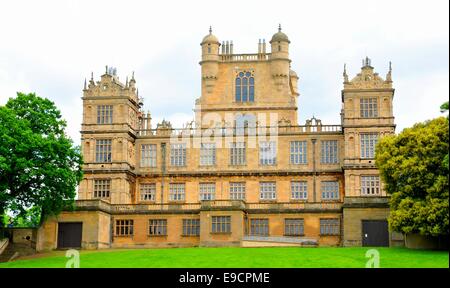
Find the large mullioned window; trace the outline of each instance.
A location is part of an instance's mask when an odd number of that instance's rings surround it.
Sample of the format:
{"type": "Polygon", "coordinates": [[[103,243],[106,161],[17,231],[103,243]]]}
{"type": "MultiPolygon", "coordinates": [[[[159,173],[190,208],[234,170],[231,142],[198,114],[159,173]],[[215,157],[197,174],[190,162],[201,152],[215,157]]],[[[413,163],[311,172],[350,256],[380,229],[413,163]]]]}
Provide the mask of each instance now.
{"type": "Polygon", "coordinates": [[[235,83],[235,101],[238,102],[254,102],[254,93],[255,89],[254,87],[255,85],[253,73],[246,71],[242,71],[244,72],[238,72],[240,73],[236,76],[235,83]]]}
{"type": "Polygon", "coordinates": [[[260,182],[260,199],[263,200],[275,200],[276,198],[276,182],[260,182]]]}
{"type": "Polygon", "coordinates": [[[149,235],[152,236],[166,236],[167,234],[167,219],[150,219],[149,222],[149,235]]]}
{"type": "Polygon", "coordinates": [[[291,184],[291,199],[296,200],[306,200],[307,198],[307,182],[305,181],[292,181],[291,184]]]}
{"type": "Polygon", "coordinates": [[[170,183],[169,188],[169,200],[172,201],[184,201],[185,199],[185,183],[170,183]]]}
{"type": "Polygon", "coordinates": [[[178,144],[172,144],[171,147],[171,152],[170,156],[171,166],[185,166],[186,164],[186,144],[182,143],[178,144]]]}
{"type": "Polygon", "coordinates": [[[338,219],[320,219],[320,234],[323,235],[339,235],[340,233],[340,220],[338,219]]]}
{"type": "Polygon", "coordinates": [[[156,153],[157,145],[155,144],[142,144],[141,147],[141,167],[156,167],[156,161],[157,161],[156,157],[156,153]]]}
{"type": "Polygon", "coordinates": [[[112,161],[111,157],[112,151],[112,140],[110,139],[97,139],[96,142],[96,162],[99,163],[111,162],[112,161]]]}
{"type": "Polygon", "coordinates": [[[300,218],[296,219],[285,219],[285,230],[284,234],[287,236],[303,236],[304,234],[304,219],[300,218]]]}
{"type": "Polygon", "coordinates": [[[245,195],[246,187],[245,182],[230,182],[229,190],[230,194],[230,199],[233,200],[245,200],[245,195]]]}
{"type": "Polygon", "coordinates": [[[185,236],[199,236],[200,234],[200,219],[183,219],[183,230],[182,235],[185,236]]]}
{"type": "Polygon", "coordinates": [[[290,163],[293,164],[306,164],[307,162],[307,142],[305,141],[291,141],[290,144],[290,163]]]}
{"type": "Polygon", "coordinates": [[[322,200],[339,200],[339,182],[337,181],[322,181],[321,184],[321,190],[322,200]]]}
{"type": "Polygon", "coordinates": [[[365,118],[371,118],[378,117],[378,107],[377,98],[364,98],[360,99],[360,117],[365,118]]]}
{"type": "Polygon", "coordinates": [[[94,198],[108,198],[110,197],[111,181],[110,179],[97,179],[99,180],[94,180],[94,198]]]}
{"type": "Polygon", "coordinates": [[[199,186],[199,190],[200,200],[214,200],[215,198],[215,183],[200,183],[199,186]]]}
{"type": "Polygon", "coordinates": [[[360,140],[361,158],[367,159],[371,159],[375,157],[375,147],[378,141],[378,134],[376,133],[361,133],[360,136],[360,140]]]}
{"type": "Polygon", "coordinates": [[[129,219],[125,219],[121,220],[116,220],[115,227],[115,236],[131,236],[133,235],[134,221],[129,219]]]}
{"type": "Polygon", "coordinates": [[[321,163],[324,164],[337,164],[338,162],[338,141],[336,140],[323,140],[325,141],[321,141],[321,163]]]}
{"type": "Polygon", "coordinates": [[[374,195],[379,195],[380,193],[380,180],[379,176],[373,176],[370,175],[366,176],[361,176],[361,195],[367,196],[374,195]]]}
{"type": "Polygon", "coordinates": [[[112,124],[113,114],[113,106],[111,105],[100,105],[98,106],[97,107],[97,124],[112,124]]]}
{"type": "Polygon", "coordinates": [[[231,216],[212,216],[211,223],[211,233],[231,233],[231,216]]]}
{"type": "Polygon", "coordinates": [[[203,143],[201,144],[200,155],[200,165],[205,166],[210,166],[215,165],[216,161],[216,147],[215,143],[203,143]]]}
{"type": "Polygon", "coordinates": [[[269,236],[269,220],[267,219],[250,219],[250,235],[255,236],[269,236]]]}
{"type": "Polygon", "coordinates": [[[140,197],[141,201],[155,201],[156,191],[156,184],[154,183],[141,183],[140,186],[140,197]]]}
{"type": "Polygon", "coordinates": [[[246,146],[245,142],[233,142],[231,143],[230,144],[230,165],[245,165],[246,163],[246,146]]]}
{"type": "Polygon", "coordinates": [[[260,165],[275,165],[276,163],[276,153],[277,155],[276,146],[276,142],[274,141],[264,141],[259,143],[259,155],[260,165]]]}

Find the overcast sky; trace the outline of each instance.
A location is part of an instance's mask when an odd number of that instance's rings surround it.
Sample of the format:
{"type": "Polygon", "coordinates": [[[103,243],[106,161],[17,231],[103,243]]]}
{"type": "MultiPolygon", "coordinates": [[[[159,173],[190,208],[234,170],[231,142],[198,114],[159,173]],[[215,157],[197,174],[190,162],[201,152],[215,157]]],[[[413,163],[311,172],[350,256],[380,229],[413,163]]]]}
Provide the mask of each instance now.
{"type": "Polygon", "coordinates": [[[122,81],[134,71],[140,93],[144,98],[145,110],[150,110],[155,123],[165,118],[178,126],[193,118],[194,100],[200,96],[200,43],[212,24],[214,34],[221,40],[233,40],[235,53],[256,53],[258,39],[269,41],[280,23],[291,41],[290,55],[293,69],[299,74],[299,124],[314,115],[325,124],[340,124],[340,115],[343,64],[347,63],[348,74],[352,79],[360,70],[362,57],[369,56],[376,71],[384,78],[388,68],[388,62],[392,61],[395,92],[394,109],[398,132],[416,122],[440,116],[439,107],[449,96],[449,0],[331,1],[228,1],[61,1],[12,1],[0,0],[0,106],[19,91],[34,92],[55,102],[68,122],[68,134],[79,144],[82,110],[81,99],[84,79],[93,71],[97,81],[107,65],[116,67],[122,81]]]}

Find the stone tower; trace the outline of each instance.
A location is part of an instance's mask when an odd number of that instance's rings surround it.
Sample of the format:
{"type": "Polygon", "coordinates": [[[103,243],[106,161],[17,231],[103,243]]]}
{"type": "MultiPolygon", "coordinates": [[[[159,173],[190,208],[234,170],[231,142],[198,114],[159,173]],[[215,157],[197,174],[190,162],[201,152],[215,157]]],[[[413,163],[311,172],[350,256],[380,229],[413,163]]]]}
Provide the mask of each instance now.
{"type": "Polygon", "coordinates": [[[381,219],[386,219],[388,214],[388,200],[376,167],[374,157],[376,144],[381,137],[394,133],[395,128],[392,103],[394,94],[391,75],[391,64],[385,80],[379,76],[371,65],[371,61],[367,56],[362,62],[361,72],[350,81],[344,66],[344,88],[342,92],[342,125],[345,142],[344,161],[343,166],[345,181],[344,216],[344,227],[350,231],[344,231],[344,245],[361,245],[361,221],[381,219]]]}
{"type": "Polygon", "coordinates": [[[79,186],[78,199],[101,199],[113,203],[126,203],[130,204],[135,201],[134,191],[136,158],[135,143],[139,124],[142,117],[140,110],[141,103],[138,96],[138,91],[135,85],[134,73],[130,80],[126,80],[125,84],[120,82],[115,69],[106,67],[106,71],[101,77],[100,81],[95,82],[92,75],[89,83],[85,83],[83,91],[83,119],[81,133],[81,145],[84,158],[84,177],[79,186]]]}
{"type": "Polygon", "coordinates": [[[201,43],[202,54],[201,63],[201,96],[196,100],[195,119],[197,126],[202,122],[202,127],[232,126],[238,125],[239,119],[245,119],[245,122],[257,122],[262,126],[277,125],[279,120],[286,125],[297,125],[297,99],[299,95],[297,87],[298,77],[296,73],[290,69],[289,48],[290,42],[287,35],[281,31],[281,25],[270,41],[271,49],[270,53],[266,51],[266,40],[259,40],[257,53],[235,54],[233,41],[224,41],[220,43],[217,37],[213,35],[211,28],[201,43]],[[214,119],[226,119],[224,121],[214,119]]]}

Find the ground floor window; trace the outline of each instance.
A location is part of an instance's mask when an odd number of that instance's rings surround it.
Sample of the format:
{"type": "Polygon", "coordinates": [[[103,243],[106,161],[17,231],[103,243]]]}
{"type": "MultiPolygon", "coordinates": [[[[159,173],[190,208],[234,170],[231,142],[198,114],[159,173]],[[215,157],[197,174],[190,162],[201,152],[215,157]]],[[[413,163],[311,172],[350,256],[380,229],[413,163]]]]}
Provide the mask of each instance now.
{"type": "Polygon", "coordinates": [[[269,236],[269,220],[267,219],[251,219],[250,222],[250,235],[255,236],[269,236]]]}
{"type": "Polygon", "coordinates": [[[167,219],[150,219],[149,222],[149,235],[152,236],[163,236],[167,235],[167,219]]]}
{"type": "Polygon", "coordinates": [[[320,219],[320,234],[325,236],[328,235],[339,235],[340,233],[340,223],[339,219],[320,219]]]}
{"type": "Polygon", "coordinates": [[[231,233],[231,216],[212,216],[212,230],[211,228],[212,233],[231,233]]]}
{"type": "Polygon", "coordinates": [[[200,219],[183,219],[183,236],[199,236],[200,234],[200,219]]]}
{"type": "Polygon", "coordinates": [[[116,220],[115,231],[115,235],[118,236],[129,236],[133,235],[133,220],[123,219],[125,220],[116,220]]]}
{"type": "Polygon", "coordinates": [[[304,234],[304,219],[285,219],[285,235],[288,236],[303,236],[304,234]]]}

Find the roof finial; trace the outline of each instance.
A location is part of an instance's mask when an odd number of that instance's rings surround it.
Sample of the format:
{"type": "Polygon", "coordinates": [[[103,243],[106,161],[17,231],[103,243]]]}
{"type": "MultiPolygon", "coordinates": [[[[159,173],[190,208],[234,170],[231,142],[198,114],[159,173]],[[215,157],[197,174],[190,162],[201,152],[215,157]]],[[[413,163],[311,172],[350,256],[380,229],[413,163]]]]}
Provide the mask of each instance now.
{"type": "Polygon", "coordinates": [[[278,31],[281,32],[281,24],[279,24],[278,31]]]}
{"type": "Polygon", "coordinates": [[[106,64],[105,69],[105,74],[108,74],[108,66],[106,64]]]}
{"type": "Polygon", "coordinates": [[[87,81],[85,77],[84,86],[84,90],[86,90],[87,86],[87,81]]]}
{"type": "Polygon", "coordinates": [[[209,29],[209,34],[212,34],[212,26],[210,26],[209,29]]]}
{"type": "Polygon", "coordinates": [[[344,73],[343,71],[344,82],[348,82],[348,77],[346,69],[346,64],[344,64],[344,73]]]}
{"type": "Polygon", "coordinates": [[[392,82],[392,65],[390,60],[389,62],[389,70],[386,76],[386,81],[388,82],[392,82]]]}
{"type": "Polygon", "coordinates": [[[91,81],[93,81],[93,72],[91,72],[91,81]]]}
{"type": "Polygon", "coordinates": [[[132,73],[132,80],[134,80],[134,70],[132,73]]]}

